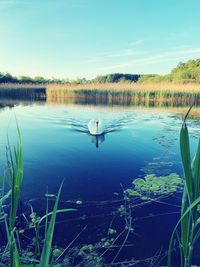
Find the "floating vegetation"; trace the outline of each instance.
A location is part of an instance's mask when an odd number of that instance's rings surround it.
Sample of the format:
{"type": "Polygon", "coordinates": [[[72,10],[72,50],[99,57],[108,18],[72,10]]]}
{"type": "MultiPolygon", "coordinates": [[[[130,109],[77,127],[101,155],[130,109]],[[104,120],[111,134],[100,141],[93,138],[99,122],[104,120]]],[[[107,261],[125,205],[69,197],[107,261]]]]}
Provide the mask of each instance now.
{"type": "Polygon", "coordinates": [[[110,228],[108,230],[108,234],[111,235],[113,235],[117,233],[118,232],[114,229],[110,228]]]}
{"type": "Polygon", "coordinates": [[[165,195],[169,195],[178,192],[182,191],[183,183],[181,178],[175,173],[171,173],[170,175],[164,176],[157,176],[154,174],[147,175],[143,178],[138,178],[132,181],[133,187],[129,188],[124,191],[127,197],[131,198],[132,197],[138,197],[142,200],[148,200],[152,198],[154,196],[165,195]]]}
{"type": "Polygon", "coordinates": [[[71,267],[75,266],[78,267],[83,267],[81,266],[90,267],[102,267],[104,266],[103,262],[103,258],[100,256],[100,252],[98,251],[99,247],[99,243],[95,244],[97,245],[90,244],[81,246],[82,247],[77,246],[70,249],[67,256],[64,258],[62,266],[71,267]],[[76,262],[76,266],[75,264],[76,262]]]}
{"type": "Polygon", "coordinates": [[[82,201],[81,200],[77,200],[76,203],[77,205],[81,205],[82,203],[82,201]]]}
{"type": "Polygon", "coordinates": [[[167,175],[171,173],[171,168],[179,164],[175,161],[171,161],[169,160],[167,161],[163,160],[160,158],[155,158],[155,161],[151,162],[146,162],[146,165],[140,170],[142,171],[146,174],[150,174],[155,173],[156,175],[158,174],[167,175]]]}

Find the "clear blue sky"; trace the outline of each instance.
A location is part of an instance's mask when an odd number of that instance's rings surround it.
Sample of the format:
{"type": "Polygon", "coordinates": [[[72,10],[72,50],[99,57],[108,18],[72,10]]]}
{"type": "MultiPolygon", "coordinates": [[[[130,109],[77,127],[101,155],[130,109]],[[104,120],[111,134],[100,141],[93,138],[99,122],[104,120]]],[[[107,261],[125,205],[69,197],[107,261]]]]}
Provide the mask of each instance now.
{"type": "Polygon", "coordinates": [[[91,78],[97,75],[116,72],[133,73],[168,73],[178,62],[193,59],[200,58],[200,0],[0,0],[0,71],[8,71],[17,76],[22,75],[71,78],[82,77],[91,78]]]}

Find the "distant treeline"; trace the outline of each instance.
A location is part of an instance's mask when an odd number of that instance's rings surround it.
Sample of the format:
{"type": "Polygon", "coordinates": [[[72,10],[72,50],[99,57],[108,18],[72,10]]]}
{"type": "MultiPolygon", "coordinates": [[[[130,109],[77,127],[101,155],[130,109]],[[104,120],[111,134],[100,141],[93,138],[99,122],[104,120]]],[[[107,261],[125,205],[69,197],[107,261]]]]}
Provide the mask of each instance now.
{"type": "Polygon", "coordinates": [[[28,76],[24,76],[16,77],[8,73],[4,73],[0,72],[0,83],[8,83],[33,84],[76,84],[97,83],[108,83],[129,82],[137,82],[139,79],[141,75],[133,74],[127,74],[117,73],[100,76],[98,76],[94,79],[88,80],[84,78],[77,78],[76,80],[62,79],[50,78],[52,79],[46,79],[43,77],[39,76],[32,78],[28,76]]]}
{"type": "Polygon", "coordinates": [[[177,66],[177,67],[172,70],[170,74],[164,75],[141,75],[139,82],[157,82],[155,83],[164,82],[184,83],[200,83],[200,59],[196,59],[198,60],[190,60],[185,63],[180,62],[177,66]]]}
{"type": "Polygon", "coordinates": [[[77,78],[76,80],[62,79],[53,78],[49,79],[39,76],[32,78],[28,76],[24,76],[16,77],[10,74],[11,73],[6,73],[0,72],[0,83],[6,83],[29,84],[64,84],[75,85],[79,84],[100,83],[117,83],[121,82],[126,83],[144,83],[148,82],[155,83],[164,82],[187,83],[200,83],[200,59],[195,60],[190,60],[185,63],[179,63],[176,68],[173,69],[170,74],[165,75],[149,74],[151,75],[133,74],[129,74],[117,73],[98,76],[94,79],[88,80],[85,78],[77,78]]]}

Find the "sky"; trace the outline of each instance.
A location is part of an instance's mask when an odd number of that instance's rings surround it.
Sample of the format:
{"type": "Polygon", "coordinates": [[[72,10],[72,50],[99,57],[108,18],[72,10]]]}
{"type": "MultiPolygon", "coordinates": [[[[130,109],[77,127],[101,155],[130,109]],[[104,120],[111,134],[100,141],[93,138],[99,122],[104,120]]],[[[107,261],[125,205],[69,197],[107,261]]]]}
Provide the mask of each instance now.
{"type": "Polygon", "coordinates": [[[149,74],[155,73],[162,74],[168,73],[180,62],[200,58],[200,0],[0,0],[0,72],[8,72],[17,76],[21,75],[64,78],[74,79],[78,77],[94,78],[96,76],[116,72],[120,73],[149,74]]]}

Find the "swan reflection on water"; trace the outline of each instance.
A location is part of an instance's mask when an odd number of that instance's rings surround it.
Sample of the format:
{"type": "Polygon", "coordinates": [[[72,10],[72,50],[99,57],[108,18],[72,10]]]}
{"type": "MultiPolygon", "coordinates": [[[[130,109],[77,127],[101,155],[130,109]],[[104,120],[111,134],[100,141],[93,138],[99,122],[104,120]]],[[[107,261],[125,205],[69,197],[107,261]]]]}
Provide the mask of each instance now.
{"type": "Polygon", "coordinates": [[[99,145],[105,141],[105,135],[104,134],[100,135],[91,135],[90,133],[89,137],[90,141],[95,144],[96,148],[99,148],[99,145]]]}

